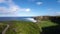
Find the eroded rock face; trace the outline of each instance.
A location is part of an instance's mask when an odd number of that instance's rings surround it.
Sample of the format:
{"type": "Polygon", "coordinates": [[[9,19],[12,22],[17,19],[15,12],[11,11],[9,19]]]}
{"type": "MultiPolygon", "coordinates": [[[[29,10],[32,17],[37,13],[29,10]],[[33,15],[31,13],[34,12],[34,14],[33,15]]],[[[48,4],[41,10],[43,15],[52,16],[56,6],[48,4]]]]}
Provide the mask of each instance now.
{"type": "Polygon", "coordinates": [[[33,18],[36,20],[40,20],[41,21],[46,20],[50,20],[51,18],[55,18],[56,19],[60,18],[60,16],[38,16],[33,18]]]}
{"type": "Polygon", "coordinates": [[[44,20],[48,20],[50,18],[47,16],[38,16],[33,19],[37,20],[41,20],[40,21],[44,20]]]}

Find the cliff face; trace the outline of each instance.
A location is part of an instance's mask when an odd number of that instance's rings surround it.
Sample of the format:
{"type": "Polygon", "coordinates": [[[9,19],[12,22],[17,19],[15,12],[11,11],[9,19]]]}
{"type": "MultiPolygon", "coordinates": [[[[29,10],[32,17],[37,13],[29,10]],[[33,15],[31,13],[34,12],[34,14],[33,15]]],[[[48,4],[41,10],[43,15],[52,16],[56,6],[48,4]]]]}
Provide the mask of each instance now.
{"type": "Polygon", "coordinates": [[[54,20],[58,19],[59,21],[60,17],[60,16],[38,16],[33,19],[38,20],[42,20],[40,21],[47,20],[53,20],[56,19],[54,20]]]}
{"type": "Polygon", "coordinates": [[[49,19],[50,21],[55,23],[60,24],[60,17],[50,17],[49,19]]]}
{"type": "Polygon", "coordinates": [[[49,16],[38,16],[34,18],[36,19],[34,20],[42,20],[40,21],[44,20],[48,20],[49,18],[49,16]]]}

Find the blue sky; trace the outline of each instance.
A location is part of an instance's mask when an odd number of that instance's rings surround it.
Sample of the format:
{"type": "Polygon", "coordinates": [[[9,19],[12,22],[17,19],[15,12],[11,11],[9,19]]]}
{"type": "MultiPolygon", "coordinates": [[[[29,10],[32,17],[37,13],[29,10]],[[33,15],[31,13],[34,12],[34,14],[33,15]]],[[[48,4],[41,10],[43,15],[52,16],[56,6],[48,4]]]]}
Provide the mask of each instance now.
{"type": "Polygon", "coordinates": [[[2,16],[6,17],[4,16],[37,16],[50,15],[51,16],[60,15],[60,0],[0,0],[0,18],[2,16]]]}

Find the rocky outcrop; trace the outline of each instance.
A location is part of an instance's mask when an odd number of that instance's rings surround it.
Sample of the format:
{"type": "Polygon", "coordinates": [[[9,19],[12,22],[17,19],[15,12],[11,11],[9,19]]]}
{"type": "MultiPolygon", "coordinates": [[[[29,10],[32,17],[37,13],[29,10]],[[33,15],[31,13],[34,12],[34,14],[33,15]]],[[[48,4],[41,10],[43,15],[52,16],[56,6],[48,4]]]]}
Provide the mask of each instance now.
{"type": "Polygon", "coordinates": [[[41,21],[50,19],[49,18],[49,16],[38,16],[33,19],[38,20],[40,20],[41,21]]]}
{"type": "Polygon", "coordinates": [[[42,21],[45,20],[49,20],[53,18],[56,19],[60,18],[60,16],[38,16],[33,19],[38,20],[42,21]]]}

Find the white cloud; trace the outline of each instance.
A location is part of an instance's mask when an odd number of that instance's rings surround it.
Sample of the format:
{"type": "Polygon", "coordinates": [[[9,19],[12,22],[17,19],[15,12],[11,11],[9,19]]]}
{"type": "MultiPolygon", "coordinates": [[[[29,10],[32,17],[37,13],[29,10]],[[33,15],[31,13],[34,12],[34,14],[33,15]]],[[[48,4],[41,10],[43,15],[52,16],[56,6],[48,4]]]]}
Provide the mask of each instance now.
{"type": "Polygon", "coordinates": [[[31,10],[29,8],[24,11],[30,12],[29,11],[31,10]]]}
{"type": "Polygon", "coordinates": [[[60,12],[56,11],[58,12],[53,12],[49,13],[50,15],[55,16],[60,16],[60,12]]]}
{"type": "Polygon", "coordinates": [[[1,3],[5,2],[5,0],[0,0],[0,4],[1,3]]]}
{"type": "Polygon", "coordinates": [[[43,2],[36,2],[37,5],[39,5],[43,4],[43,2]]]}
{"type": "Polygon", "coordinates": [[[14,9],[12,7],[12,9],[4,7],[0,7],[0,14],[5,14],[3,15],[8,14],[14,14],[14,11],[13,13],[14,9]]]}
{"type": "Polygon", "coordinates": [[[60,12],[56,12],[56,15],[60,15],[60,12]]]}
{"type": "Polygon", "coordinates": [[[10,7],[6,8],[8,7],[0,7],[0,14],[5,14],[3,15],[8,14],[13,14],[11,15],[16,14],[18,15],[18,12],[22,11],[23,12],[28,12],[32,9],[28,8],[29,9],[25,8],[22,8],[14,3],[12,0],[0,0],[0,3],[4,3],[8,5],[10,7]]]}
{"type": "Polygon", "coordinates": [[[52,10],[52,8],[48,8],[48,10],[52,10]]]}
{"type": "Polygon", "coordinates": [[[14,5],[15,6],[10,6],[9,9],[11,12],[15,12],[19,10],[19,7],[14,5]]]}

